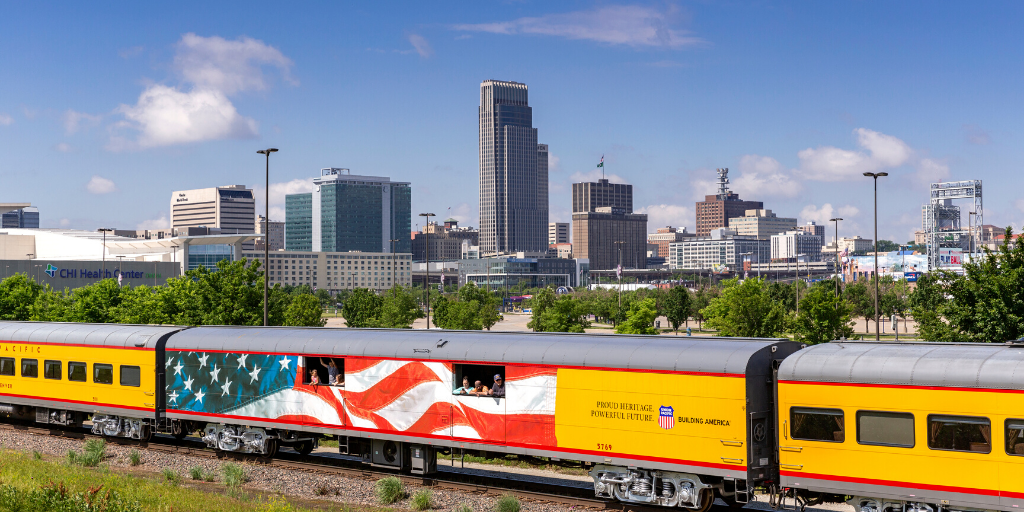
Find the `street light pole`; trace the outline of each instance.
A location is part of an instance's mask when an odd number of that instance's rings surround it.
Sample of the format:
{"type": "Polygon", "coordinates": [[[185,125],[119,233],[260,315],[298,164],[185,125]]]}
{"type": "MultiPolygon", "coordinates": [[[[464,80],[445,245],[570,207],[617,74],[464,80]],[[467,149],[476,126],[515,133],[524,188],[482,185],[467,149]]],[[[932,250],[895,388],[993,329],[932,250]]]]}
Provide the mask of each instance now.
{"type": "Polygon", "coordinates": [[[265,155],[266,159],[265,168],[265,212],[263,229],[264,241],[264,259],[263,263],[264,269],[263,312],[264,326],[269,326],[269,320],[268,296],[269,282],[269,221],[269,157],[271,153],[279,151],[276,147],[262,150],[258,150],[257,153],[265,155]]]}
{"type": "Polygon", "coordinates": [[[397,286],[397,280],[395,256],[395,243],[400,239],[390,239],[391,244],[392,266],[393,287],[397,286]]]}
{"type": "MultiPolygon", "coordinates": [[[[842,268],[841,262],[841,258],[839,254],[838,247],[838,222],[845,219],[837,217],[829,220],[835,223],[835,246],[836,266],[837,270],[842,268]]],[[[840,293],[840,287],[839,283],[838,272],[835,273],[837,274],[836,281],[836,296],[838,297],[840,293]]]]}
{"type": "Polygon", "coordinates": [[[618,308],[621,313],[621,278],[622,268],[621,270],[622,257],[621,252],[624,241],[617,241],[613,243],[617,244],[618,252],[618,267],[616,270],[617,277],[618,299],[618,308]]]}
{"type": "Polygon", "coordinates": [[[799,284],[800,280],[799,269],[799,258],[807,256],[804,254],[797,254],[796,263],[796,268],[795,279],[794,284],[796,288],[796,311],[797,317],[799,314],[799,284]]]}
{"type": "Polygon", "coordinates": [[[974,225],[972,224],[973,218],[978,213],[977,212],[969,212],[969,252],[971,260],[973,263],[974,249],[973,251],[974,243],[974,225]]]}
{"type": "Polygon", "coordinates": [[[111,228],[99,228],[98,231],[102,232],[102,240],[103,248],[101,257],[102,261],[101,274],[101,280],[105,278],[105,258],[106,248],[105,241],[106,233],[114,230],[111,228]]]}
{"type": "Polygon", "coordinates": [[[429,285],[430,287],[429,278],[429,231],[430,217],[435,216],[433,213],[420,213],[419,216],[425,217],[425,225],[424,229],[426,248],[426,280],[425,284],[426,298],[425,302],[426,306],[426,316],[427,324],[426,328],[430,330],[430,318],[429,285]]]}
{"type": "Polygon", "coordinates": [[[874,302],[876,329],[876,341],[880,341],[879,320],[879,286],[878,263],[878,242],[877,221],[878,217],[877,212],[877,178],[888,176],[888,173],[884,172],[875,173],[865,172],[864,176],[873,178],[874,186],[874,277],[875,287],[874,302]]]}

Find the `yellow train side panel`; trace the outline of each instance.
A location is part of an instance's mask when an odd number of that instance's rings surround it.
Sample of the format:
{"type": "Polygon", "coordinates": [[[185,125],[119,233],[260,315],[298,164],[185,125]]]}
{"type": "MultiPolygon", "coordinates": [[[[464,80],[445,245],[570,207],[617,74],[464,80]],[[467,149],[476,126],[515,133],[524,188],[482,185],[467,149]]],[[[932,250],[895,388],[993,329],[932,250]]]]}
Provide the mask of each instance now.
{"type": "Polygon", "coordinates": [[[1007,418],[1024,418],[1024,394],[993,391],[969,391],[950,389],[858,386],[783,382],[779,384],[780,463],[782,471],[793,478],[815,475],[833,476],[849,481],[898,486],[926,489],[936,492],[955,492],[985,495],[1024,495],[1024,457],[1005,454],[1004,423],[1007,418]],[[987,417],[991,423],[991,453],[933,450],[928,447],[928,416],[933,414],[987,417]],[[867,445],[858,444],[856,415],[858,410],[902,412],[914,414],[915,445],[911,448],[867,445]],[[841,443],[791,439],[790,408],[799,406],[843,409],[845,416],[845,442],[841,443]]]}
{"type": "Polygon", "coordinates": [[[558,447],[589,454],[603,454],[609,458],[641,459],[741,471],[746,471],[745,379],[741,376],[716,376],[598,370],[558,369],[555,425],[558,447]],[[663,408],[672,407],[671,422],[662,421],[663,408]]]}
{"type": "Polygon", "coordinates": [[[0,401],[5,396],[27,399],[41,399],[68,402],[79,405],[78,410],[91,410],[88,406],[143,410],[151,412],[155,410],[155,351],[106,347],[26,343],[22,342],[0,342],[0,357],[15,358],[16,376],[0,376],[0,401]],[[120,365],[140,367],[140,387],[120,385],[120,365]],[[97,363],[113,365],[113,384],[93,383],[93,365],[97,363]],[[82,382],[68,380],[69,362],[87,362],[86,381],[82,382]],[[47,359],[61,361],[61,380],[44,378],[44,363],[47,359]],[[21,376],[21,359],[36,359],[38,363],[38,377],[33,378],[21,376]]]}

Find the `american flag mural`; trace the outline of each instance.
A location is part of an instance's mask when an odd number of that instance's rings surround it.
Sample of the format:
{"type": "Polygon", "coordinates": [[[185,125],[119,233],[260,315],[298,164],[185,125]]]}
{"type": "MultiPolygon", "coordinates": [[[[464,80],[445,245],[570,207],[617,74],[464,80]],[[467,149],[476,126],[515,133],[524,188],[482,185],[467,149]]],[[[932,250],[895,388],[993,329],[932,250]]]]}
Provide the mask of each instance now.
{"type": "MultiPolygon", "coordinates": [[[[453,366],[442,362],[344,358],[344,386],[312,385],[304,381],[310,372],[302,357],[258,354],[178,352],[168,351],[166,364],[167,378],[167,409],[171,411],[265,419],[295,424],[344,427],[348,429],[399,432],[428,437],[479,440],[498,444],[556,446],[554,420],[557,372],[553,368],[506,366],[506,398],[453,395],[453,366]]],[[[314,356],[308,364],[324,373],[314,356]]],[[[489,383],[484,375],[473,375],[489,383]]]]}
{"type": "Polygon", "coordinates": [[[660,406],[659,411],[659,426],[663,429],[673,429],[675,422],[674,411],[673,407],[669,406],[660,406]]]}

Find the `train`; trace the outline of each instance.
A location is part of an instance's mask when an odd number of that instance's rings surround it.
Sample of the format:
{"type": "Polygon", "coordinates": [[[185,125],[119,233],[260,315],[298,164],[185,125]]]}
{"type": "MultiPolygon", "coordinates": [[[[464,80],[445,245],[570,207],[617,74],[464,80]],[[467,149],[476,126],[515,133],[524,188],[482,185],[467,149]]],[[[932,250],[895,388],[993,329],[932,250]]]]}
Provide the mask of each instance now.
{"type": "Polygon", "coordinates": [[[608,500],[707,512],[717,498],[739,508],[763,492],[775,506],[789,502],[800,508],[822,502],[847,502],[858,512],[1014,511],[1024,503],[1024,343],[965,344],[950,343],[837,341],[808,347],[786,339],[407,330],[210,326],[200,327],[22,322],[0,322],[0,418],[73,427],[87,425],[95,434],[146,441],[159,432],[182,438],[196,433],[210,449],[272,458],[282,447],[309,454],[323,438],[338,439],[339,451],[371,466],[424,475],[437,472],[438,454],[511,454],[554,462],[577,461],[590,470],[595,496],[608,500]],[[462,383],[499,384],[504,393],[464,394],[462,383]]]}

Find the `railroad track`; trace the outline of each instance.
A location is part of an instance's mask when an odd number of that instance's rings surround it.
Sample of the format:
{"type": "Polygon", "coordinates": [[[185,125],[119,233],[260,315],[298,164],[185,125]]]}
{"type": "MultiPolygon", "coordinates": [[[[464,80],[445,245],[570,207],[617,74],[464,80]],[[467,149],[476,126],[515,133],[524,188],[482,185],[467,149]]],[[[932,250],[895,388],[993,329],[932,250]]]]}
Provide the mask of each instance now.
{"type": "MultiPolygon", "coordinates": [[[[170,436],[157,435],[147,442],[95,435],[85,429],[65,429],[57,427],[43,427],[21,423],[0,423],[0,429],[24,431],[32,434],[81,439],[103,439],[110,443],[126,446],[136,446],[151,450],[199,457],[224,459],[321,474],[327,473],[366,480],[375,480],[388,476],[395,476],[407,484],[476,494],[497,496],[509,494],[524,500],[569,507],[630,512],[666,512],[665,507],[650,507],[596,499],[590,486],[574,486],[516,478],[517,474],[490,475],[470,474],[453,470],[443,470],[439,464],[439,474],[428,476],[410,475],[378,468],[368,468],[355,458],[348,458],[340,455],[312,454],[304,456],[299,454],[279,451],[274,458],[210,450],[202,441],[191,439],[177,440],[170,436]]],[[[711,510],[723,512],[730,508],[716,505],[711,510]]],[[[490,473],[502,473],[499,471],[484,471],[490,473]]]]}

